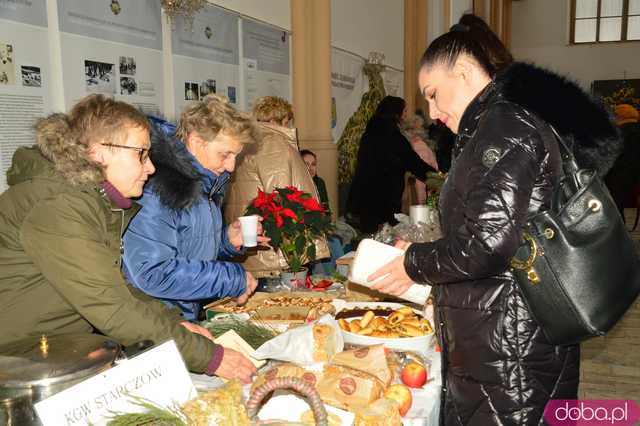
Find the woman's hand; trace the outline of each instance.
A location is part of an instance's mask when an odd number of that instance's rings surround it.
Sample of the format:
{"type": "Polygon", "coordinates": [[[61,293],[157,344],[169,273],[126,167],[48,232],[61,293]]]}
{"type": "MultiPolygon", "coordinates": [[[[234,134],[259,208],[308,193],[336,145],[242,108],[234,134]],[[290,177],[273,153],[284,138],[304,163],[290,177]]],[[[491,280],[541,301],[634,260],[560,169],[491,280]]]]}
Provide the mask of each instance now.
{"type": "MultiPolygon", "coordinates": [[[[228,226],[227,231],[228,238],[230,242],[236,249],[240,249],[244,243],[242,235],[240,220],[236,220],[228,226]]],[[[271,239],[263,235],[264,231],[261,223],[264,219],[262,217],[258,217],[257,232],[257,241],[259,245],[266,245],[271,239]]]]}
{"type": "Polygon", "coordinates": [[[370,282],[374,281],[380,277],[384,277],[381,281],[374,284],[371,288],[380,292],[396,296],[399,296],[406,292],[413,282],[407,274],[404,265],[404,255],[403,255],[390,262],[376,271],[366,279],[370,282]]]}
{"type": "Polygon", "coordinates": [[[256,369],[249,359],[247,358],[239,352],[228,348],[223,348],[224,352],[222,360],[214,374],[219,377],[226,379],[231,379],[238,378],[243,384],[248,384],[252,382],[252,376],[256,373],[256,369]]]}
{"type": "Polygon", "coordinates": [[[202,335],[203,336],[212,341],[214,341],[214,338],[209,331],[205,328],[196,324],[186,321],[184,321],[180,323],[183,326],[188,330],[193,333],[202,335]]]}
{"type": "Polygon", "coordinates": [[[412,244],[413,243],[400,239],[396,241],[394,245],[395,247],[404,250],[402,251],[406,251],[412,244]]]}
{"type": "Polygon", "coordinates": [[[246,288],[245,292],[241,295],[237,297],[236,301],[238,305],[242,305],[246,303],[248,299],[255,290],[257,286],[257,281],[253,275],[250,272],[246,271],[246,288]]]}

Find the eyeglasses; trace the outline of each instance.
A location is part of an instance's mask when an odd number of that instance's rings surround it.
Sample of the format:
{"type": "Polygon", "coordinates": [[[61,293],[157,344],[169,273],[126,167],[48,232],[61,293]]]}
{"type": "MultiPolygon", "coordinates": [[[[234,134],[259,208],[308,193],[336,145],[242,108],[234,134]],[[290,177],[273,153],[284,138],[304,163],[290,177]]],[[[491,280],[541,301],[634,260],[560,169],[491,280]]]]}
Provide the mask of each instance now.
{"type": "Polygon", "coordinates": [[[128,146],[124,145],[114,144],[101,143],[101,145],[110,147],[121,148],[136,150],[138,153],[140,162],[144,164],[149,157],[149,148],[145,148],[128,146]]]}

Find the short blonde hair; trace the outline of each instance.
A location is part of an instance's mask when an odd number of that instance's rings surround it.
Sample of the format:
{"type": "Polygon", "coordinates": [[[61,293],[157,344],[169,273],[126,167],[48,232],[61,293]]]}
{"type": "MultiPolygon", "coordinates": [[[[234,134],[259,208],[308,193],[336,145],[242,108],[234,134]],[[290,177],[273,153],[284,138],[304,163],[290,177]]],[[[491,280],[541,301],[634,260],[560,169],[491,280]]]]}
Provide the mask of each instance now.
{"type": "Polygon", "coordinates": [[[286,100],[280,97],[272,96],[268,96],[257,99],[253,109],[254,115],[259,122],[268,122],[275,121],[281,123],[284,119],[293,120],[293,112],[292,105],[286,100]]]}
{"type": "Polygon", "coordinates": [[[136,127],[146,131],[150,129],[149,123],[144,114],[135,107],[127,103],[99,94],[87,96],[76,103],[67,115],[71,127],[75,132],[79,143],[88,147],[95,143],[114,143],[119,144],[123,143],[127,136],[126,126],[136,127]]]}
{"type": "Polygon", "coordinates": [[[203,139],[208,142],[212,141],[220,132],[231,135],[236,138],[242,143],[249,143],[254,140],[255,128],[255,124],[249,115],[237,111],[229,102],[226,98],[218,95],[213,94],[207,96],[202,100],[187,107],[181,114],[176,132],[177,137],[186,143],[189,135],[194,132],[203,139]]]}
{"type": "Polygon", "coordinates": [[[55,170],[73,185],[83,184],[89,182],[98,183],[104,179],[103,167],[89,158],[89,148],[96,143],[121,144],[125,141],[130,127],[136,127],[148,131],[149,124],[144,114],[131,105],[100,94],[94,94],[86,97],[77,102],[68,114],[55,113],[37,121],[35,125],[37,145],[44,156],[54,164],[55,170]]]}

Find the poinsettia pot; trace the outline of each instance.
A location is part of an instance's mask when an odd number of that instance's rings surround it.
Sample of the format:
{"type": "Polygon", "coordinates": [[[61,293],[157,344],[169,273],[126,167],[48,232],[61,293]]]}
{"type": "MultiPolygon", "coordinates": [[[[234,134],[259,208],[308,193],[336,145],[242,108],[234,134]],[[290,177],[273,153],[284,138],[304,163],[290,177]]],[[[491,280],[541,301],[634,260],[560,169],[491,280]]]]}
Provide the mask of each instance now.
{"type": "Polygon", "coordinates": [[[302,270],[295,272],[287,270],[281,272],[281,280],[282,284],[292,289],[297,289],[304,288],[306,281],[306,277],[308,273],[308,269],[303,266],[302,270]]]}

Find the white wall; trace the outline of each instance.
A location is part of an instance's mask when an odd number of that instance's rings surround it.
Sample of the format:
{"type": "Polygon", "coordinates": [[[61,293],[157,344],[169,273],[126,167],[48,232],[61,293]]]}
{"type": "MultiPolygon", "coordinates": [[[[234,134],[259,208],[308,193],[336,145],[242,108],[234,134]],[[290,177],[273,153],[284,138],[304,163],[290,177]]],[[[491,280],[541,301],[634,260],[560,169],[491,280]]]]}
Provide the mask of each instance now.
{"type": "MultiPolygon", "coordinates": [[[[331,0],[332,36],[332,45],[352,52],[366,58],[371,50],[382,51],[385,55],[387,64],[399,69],[403,69],[404,5],[404,0],[331,0]]],[[[209,2],[262,21],[290,30],[291,24],[290,1],[296,0],[208,0],[209,2]]]]}
{"type": "Polygon", "coordinates": [[[332,0],[331,4],[332,34],[332,45],[352,52],[366,58],[370,51],[378,51],[384,53],[386,57],[385,63],[399,69],[403,69],[404,17],[404,0],[332,0]]]}
{"type": "Polygon", "coordinates": [[[459,21],[460,17],[466,13],[473,13],[473,0],[451,0],[450,3],[450,20],[449,27],[455,24],[459,21]]]}
{"type": "Polygon", "coordinates": [[[290,8],[290,0],[207,0],[211,3],[231,10],[239,13],[276,26],[287,30],[291,30],[290,8]]]}
{"type": "Polygon", "coordinates": [[[448,30],[453,24],[457,23],[460,18],[464,13],[473,13],[473,0],[427,0],[428,9],[427,10],[427,45],[448,30]],[[449,12],[450,10],[449,22],[444,15],[445,7],[444,2],[449,1],[449,12]]]}
{"type": "Polygon", "coordinates": [[[552,0],[525,0],[512,2],[512,52],[517,60],[531,61],[556,71],[575,80],[588,90],[593,80],[632,78],[640,78],[640,42],[617,43],[584,45],[569,45],[569,16],[568,1],[552,0]]]}
{"type": "Polygon", "coordinates": [[[427,46],[435,39],[441,35],[446,27],[444,20],[444,11],[443,2],[440,0],[428,0],[427,5],[427,46]]]}

